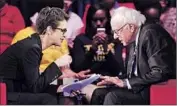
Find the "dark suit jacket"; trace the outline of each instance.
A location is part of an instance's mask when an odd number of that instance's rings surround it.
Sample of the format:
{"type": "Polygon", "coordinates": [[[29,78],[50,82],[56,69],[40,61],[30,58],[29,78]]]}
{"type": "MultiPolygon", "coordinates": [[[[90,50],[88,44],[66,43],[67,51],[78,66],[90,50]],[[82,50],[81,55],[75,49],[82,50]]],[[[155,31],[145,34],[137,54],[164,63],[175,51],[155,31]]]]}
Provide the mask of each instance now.
{"type": "MultiPolygon", "coordinates": [[[[154,84],[160,82],[165,81],[170,78],[171,78],[172,74],[176,71],[176,44],[175,42],[170,36],[165,29],[163,29],[160,25],[156,24],[146,24],[142,26],[138,43],[138,53],[136,54],[137,60],[138,77],[135,76],[129,79],[130,84],[132,88],[135,93],[138,92],[145,91],[145,89],[149,88],[151,84],[154,84]]],[[[143,96],[148,96],[144,94],[146,92],[143,92],[143,96]]]]}
{"type": "Polygon", "coordinates": [[[47,88],[50,83],[56,79],[61,75],[61,73],[59,69],[55,63],[53,63],[40,75],[39,71],[39,67],[42,56],[42,47],[40,38],[38,34],[34,34],[29,37],[23,40],[16,43],[8,48],[0,57],[0,77],[2,77],[4,81],[7,85],[7,91],[10,92],[28,92],[35,93],[44,92],[47,88]]]}

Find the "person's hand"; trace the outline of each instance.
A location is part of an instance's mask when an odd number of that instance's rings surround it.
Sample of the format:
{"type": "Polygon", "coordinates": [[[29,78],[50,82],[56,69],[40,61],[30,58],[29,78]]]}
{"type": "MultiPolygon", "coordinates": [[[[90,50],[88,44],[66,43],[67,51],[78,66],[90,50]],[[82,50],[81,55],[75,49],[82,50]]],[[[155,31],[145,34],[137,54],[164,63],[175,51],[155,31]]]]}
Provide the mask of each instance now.
{"type": "Polygon", "coordinates": [[[83,79],[87,78],[91,75],[87,73],[91,73],[90,72],[89,68],[88,70],[85,70],[78,73],[76,73],[75,78],[82,79],[83,79]]]}
{"type": "Polygon", "coordinates": [[[99,32],[98,34],[97,32],[97,36],[103,41],[103,43],[107,41],[108,39],[108,35],[104,32],[99,32]]]}
{"type": "Polygon", "coordinates": [[[81,91],[82,90],[78,90],[76,91],[72,90],[70,96],[70,97],[74,97],[80,94],[82,94],[81,91]]]}
{"type": "Polygon", "coordinates": [[[60,57],[55,61],[54,61],[58,67],[70,66],[69,65],[71,64],[72,60],[71,56],[69,54],[65,54],[67,55],[62,55],[64,56],[60,57]]]}
{"type": "Polygon", "coordinates": [[[60,79],[67,78],[72,78],[73,76],[73,79],[76,75],[75,71],[74,73],[70,68],[61,68],[62,75],[58,78],[60,79]]]}
{"type": "Polygon", "coordinates": [[[101,76],[100,79],[103,79],[101,81],[97,83],[98,86],[105,85],[109,85],[114,84],[122,88],[124,85],[123,86],[123,81],[117,77],[103,76],[101,76]]]}
{"type": "Polygon", "coordinates": [[[78,73],[73,72],[70,68],[63,67],[61,68],[62,74],[63,75],[58,78],[60,79],[67,78],[71,78],[72,77],[78,79],[84,79],[89,77],[91,75],[87,74],[91,71],[89,70],[82,71],[78,73]]]}
{"type": "Polygon", "coordinates": [[[101,32],[97,33],[97,34],[93,36],[92,45],[93,49],[97,49],[95,48],[100,44],[104,44],[102,43],[107,42],[108,39],[106,34],[104,32],[101,32]]]}

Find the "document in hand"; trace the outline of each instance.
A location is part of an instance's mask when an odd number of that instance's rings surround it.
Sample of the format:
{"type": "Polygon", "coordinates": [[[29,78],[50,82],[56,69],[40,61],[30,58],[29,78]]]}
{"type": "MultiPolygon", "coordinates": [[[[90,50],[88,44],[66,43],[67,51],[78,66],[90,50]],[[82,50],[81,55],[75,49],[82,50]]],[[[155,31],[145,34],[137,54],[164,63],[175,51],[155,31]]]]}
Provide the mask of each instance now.
{"type": "Polygon", "coordinates": [[[69,93],[69,94],[73,91],[81,90],[83,88],[89,84],[90,84],[100,78],[100,75],[96,74],[93,74],[93,75],[86,79],[79,81],[75,82],[71,84],[66,85],[62,87],[63,92],[69,93]]]}

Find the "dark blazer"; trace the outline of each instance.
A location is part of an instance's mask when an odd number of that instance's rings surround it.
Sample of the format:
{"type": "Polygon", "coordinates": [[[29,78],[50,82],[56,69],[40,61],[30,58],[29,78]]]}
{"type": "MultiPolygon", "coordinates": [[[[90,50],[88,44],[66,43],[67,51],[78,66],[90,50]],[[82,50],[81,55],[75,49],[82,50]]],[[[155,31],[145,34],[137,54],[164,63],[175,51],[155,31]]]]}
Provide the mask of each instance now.
{"type": "Polygon", "coordinates": [[[41,75],[39,72],[39,67],[42,56],[42,47],[40,38],[38,34],[34,34],[29,37],[16,43],[15,44],[10,46],[0,57],[0,77],[3,78],[4,82],[6,82],[7,86],[7,91],[10,92],[22,92],[39,93],[44,92],[47,88],[50,83],[56,79],[61,75],[61,73],[59,69],[55,63],[53,63],[50,65],[48,67],[41,75]]]}
{"type": "Polygon", "coordinates": [[[143,91],[149,91],[149,88],[151,84],[154,84],[160,82],[165,81],[172,77],[172,75],[175,75],[176,67],[176,44],[175,42],[168,33],[168,32],[159,25],[157,24],[147,24],[143,25],[140,31],[140,36],[138,42],[138,51],[136,55],[137,62],[138,76],[135,76],[131,78],[129,78],[129,81],[132,88],[135,93],[141,92],[143,96],[148,96],[145,94],[150,94],[146,92],[146,93],[143,91]]]}

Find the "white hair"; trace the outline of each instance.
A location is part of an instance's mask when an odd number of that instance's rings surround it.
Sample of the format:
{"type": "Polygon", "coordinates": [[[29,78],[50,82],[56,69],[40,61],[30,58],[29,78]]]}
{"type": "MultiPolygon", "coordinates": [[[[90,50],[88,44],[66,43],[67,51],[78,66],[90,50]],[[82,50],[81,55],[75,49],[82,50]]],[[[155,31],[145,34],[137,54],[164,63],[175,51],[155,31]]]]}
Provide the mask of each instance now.
{"type": "Polygon", "coordinates": [[[145,16],[138,11],[134,9],[125,7],[120,7],[115,10],[113,15],[111,19],[111,26],[113,30],[117,29],[118,25],[120,29],[123,25],[128,24],[133,24],[139,27],[143,24],[144,24],[146,20],[145,16]]]}

